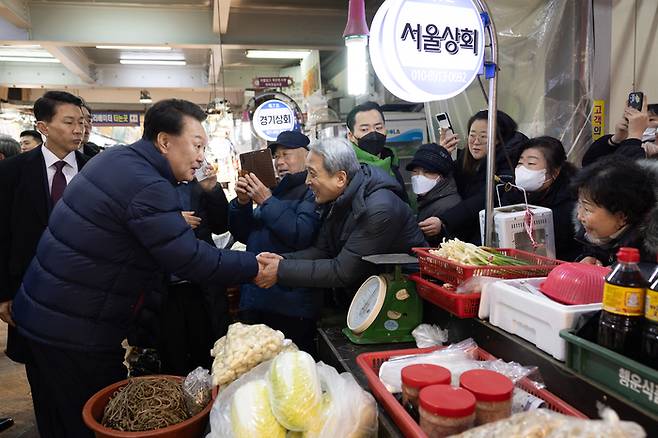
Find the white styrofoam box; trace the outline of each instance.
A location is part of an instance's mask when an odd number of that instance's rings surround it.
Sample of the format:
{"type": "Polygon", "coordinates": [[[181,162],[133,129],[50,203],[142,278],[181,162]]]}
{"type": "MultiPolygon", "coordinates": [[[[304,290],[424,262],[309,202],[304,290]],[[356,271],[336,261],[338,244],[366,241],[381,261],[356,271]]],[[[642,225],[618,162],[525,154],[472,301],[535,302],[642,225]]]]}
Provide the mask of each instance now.
{"type": "MultiPolygon", "coordinates": [[[[555,258],[555,240],[552,210],[544,207],[528,205],[533,215],[533,237],[540,246],[536,249],[532,247],[532,243],[524,227],[526,204],[515,204],[494,209],[494,238],[493,247],[504,248],[512,248],[526,251],[551,258],[555,258]]],[[[484,243],[484,231],[485,211],[481,209],[479,213],[481,237],[484,243]]]]}
{"type": "Polygon", "coordinates": [[[559,336],[560,330],[574,328],[579,315],[600,310],[601,303],[582,305],[564,305],[554,301],[545,296],[538,296],[528,291],[534,287],[537,291],[544,278],[502,280],[489,284],[487,288],[489,315],[489,320],[491,324],[527,340],[559,360],[564,361],[566,354],[566,341],[559,336]]]}

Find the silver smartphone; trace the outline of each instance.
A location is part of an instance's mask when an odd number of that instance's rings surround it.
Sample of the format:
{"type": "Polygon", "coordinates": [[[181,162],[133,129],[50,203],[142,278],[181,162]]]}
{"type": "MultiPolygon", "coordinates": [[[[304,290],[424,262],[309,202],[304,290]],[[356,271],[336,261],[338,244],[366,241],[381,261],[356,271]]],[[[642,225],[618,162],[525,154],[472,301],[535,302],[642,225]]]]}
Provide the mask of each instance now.
{"type": "Polygon", "coordinates": [[[455,133],[449,118],[448,113],[444,112],[441,113],[439,113],[435,116],[437,120],[439,127],[439,128],[443,128],[451,131],[451,133],[455,133]]]}

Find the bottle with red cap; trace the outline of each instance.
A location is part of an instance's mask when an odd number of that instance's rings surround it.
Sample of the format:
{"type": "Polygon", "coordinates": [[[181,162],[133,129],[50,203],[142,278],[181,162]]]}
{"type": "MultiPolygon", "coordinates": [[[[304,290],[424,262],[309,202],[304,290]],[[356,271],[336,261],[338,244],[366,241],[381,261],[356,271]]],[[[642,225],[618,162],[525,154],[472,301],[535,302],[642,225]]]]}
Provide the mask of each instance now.
{"type": "Polygon", "coordinates": [[[605,281],[603,297],[603,309],[599,323],[597,341],[599,345],[630,357],[637,356],[640,350],[640,344],[644,314],[644,305],[646,282],[638,266],[640,255],[637,248],[621,247],[617,254],[617,261],[605,281]]]}
{"type": "Polygon", "coordinates": [[[476,399],[470,392],[462,388],[458,388],[447,385],[431,385],[420,390],[419,398],[420,427],[429,438],[441,438],[461,433],[471,428],[474,424],[475,416],[476,399]]]}
{"type": "Polygon", "coordinates": [[[644,327],[642,337],[642,358],[644,363],[658,370],[658,266],[649,279],[649,286],[646,291],[644,320],[644,327]]]}
{"type": "Polygon", "coordinates": [[[460,386],[473,394],[476,399],[476,426],[505,419],[511,415],[512,407],[512,400],[514,385],[511,379],[495,371],[480,369],[474,369],[462,373],[460,377],[460,386]]]}
{"type": "Polygon", "coordinates": [[[439,384],[451,384],[451,374],[449,370],[441,366],[430,364],[415,364],[404,367],[401,372],[402,393],[403,403],[410,403],[414,408],[418,408],[418,397],[420,390],[427,386],[439,384]]]}

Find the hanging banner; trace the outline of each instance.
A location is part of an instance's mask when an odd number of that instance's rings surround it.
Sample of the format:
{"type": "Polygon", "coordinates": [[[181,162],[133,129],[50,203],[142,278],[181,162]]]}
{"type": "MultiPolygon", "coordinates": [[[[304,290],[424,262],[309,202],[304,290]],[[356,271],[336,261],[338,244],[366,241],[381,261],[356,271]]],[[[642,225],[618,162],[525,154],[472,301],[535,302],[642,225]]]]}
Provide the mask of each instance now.
{"type": "Polygon", "coordinates": [[[295,117],[293,109],[287,104],[281,100],[273,99],[265,102],[258,106],[253,114],[252,123],[254,130],[258,136],[268,141],[275,141],[279,133],[292,130],[295,126],[295,117]]]}
{"type": "Polygon", "coordinates": [[[96,126],[140,126],[140,114],[136,112],[94,111],[92,115],[92,124],[96,126]]]}
{"type": "Polygon", "coordinates": [[[595,100],[593,104],[591,124],[592,126],[592,139],[596,140],[605,135],[605,100],[595,100]]]}
{"type": "Polygon", "coordinates": [[[370,58],[376,74],[385,87],[396,96],[410,102],[426,102],[451,98],[466,89],[481,71],[484,59],[484,25],[478,9],[472,0],[387,0],[376,13],[370,29],[370,58]]]}

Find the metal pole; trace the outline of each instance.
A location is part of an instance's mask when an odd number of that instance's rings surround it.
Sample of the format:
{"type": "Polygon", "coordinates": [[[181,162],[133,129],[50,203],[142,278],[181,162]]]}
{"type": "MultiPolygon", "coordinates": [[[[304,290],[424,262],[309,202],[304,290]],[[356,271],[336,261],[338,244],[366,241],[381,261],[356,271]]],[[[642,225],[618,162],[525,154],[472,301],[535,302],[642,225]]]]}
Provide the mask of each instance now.
{"type": "Polygon", "coordinates": [[[424,102],[424,108],[426,119],[427,126],[428,130],[429,142],[432,143],[437,143],[436,133],[434,129],[433,118],[431,113],[430,102],[424,102]]]}
{"type": "Polygon", "coordinates": [[[494,224],[493,217],[494,201],[496,145],[497,109],[497,60],[498,56],[497,49],[497,36],[494,24],[489,9],[484,0],[476,0],[483,12],[487,14],[488,18],[488,22],[485,28],[489,36],[491,47],[490,53],[491,55],[490,64],[492,64],[492,72],[488,72],[485,59],[485,73],[489,81],[488,117],[487,168],[485,216],[484,243],[487,246],[492,246],[494,234],[494,224]]]}

